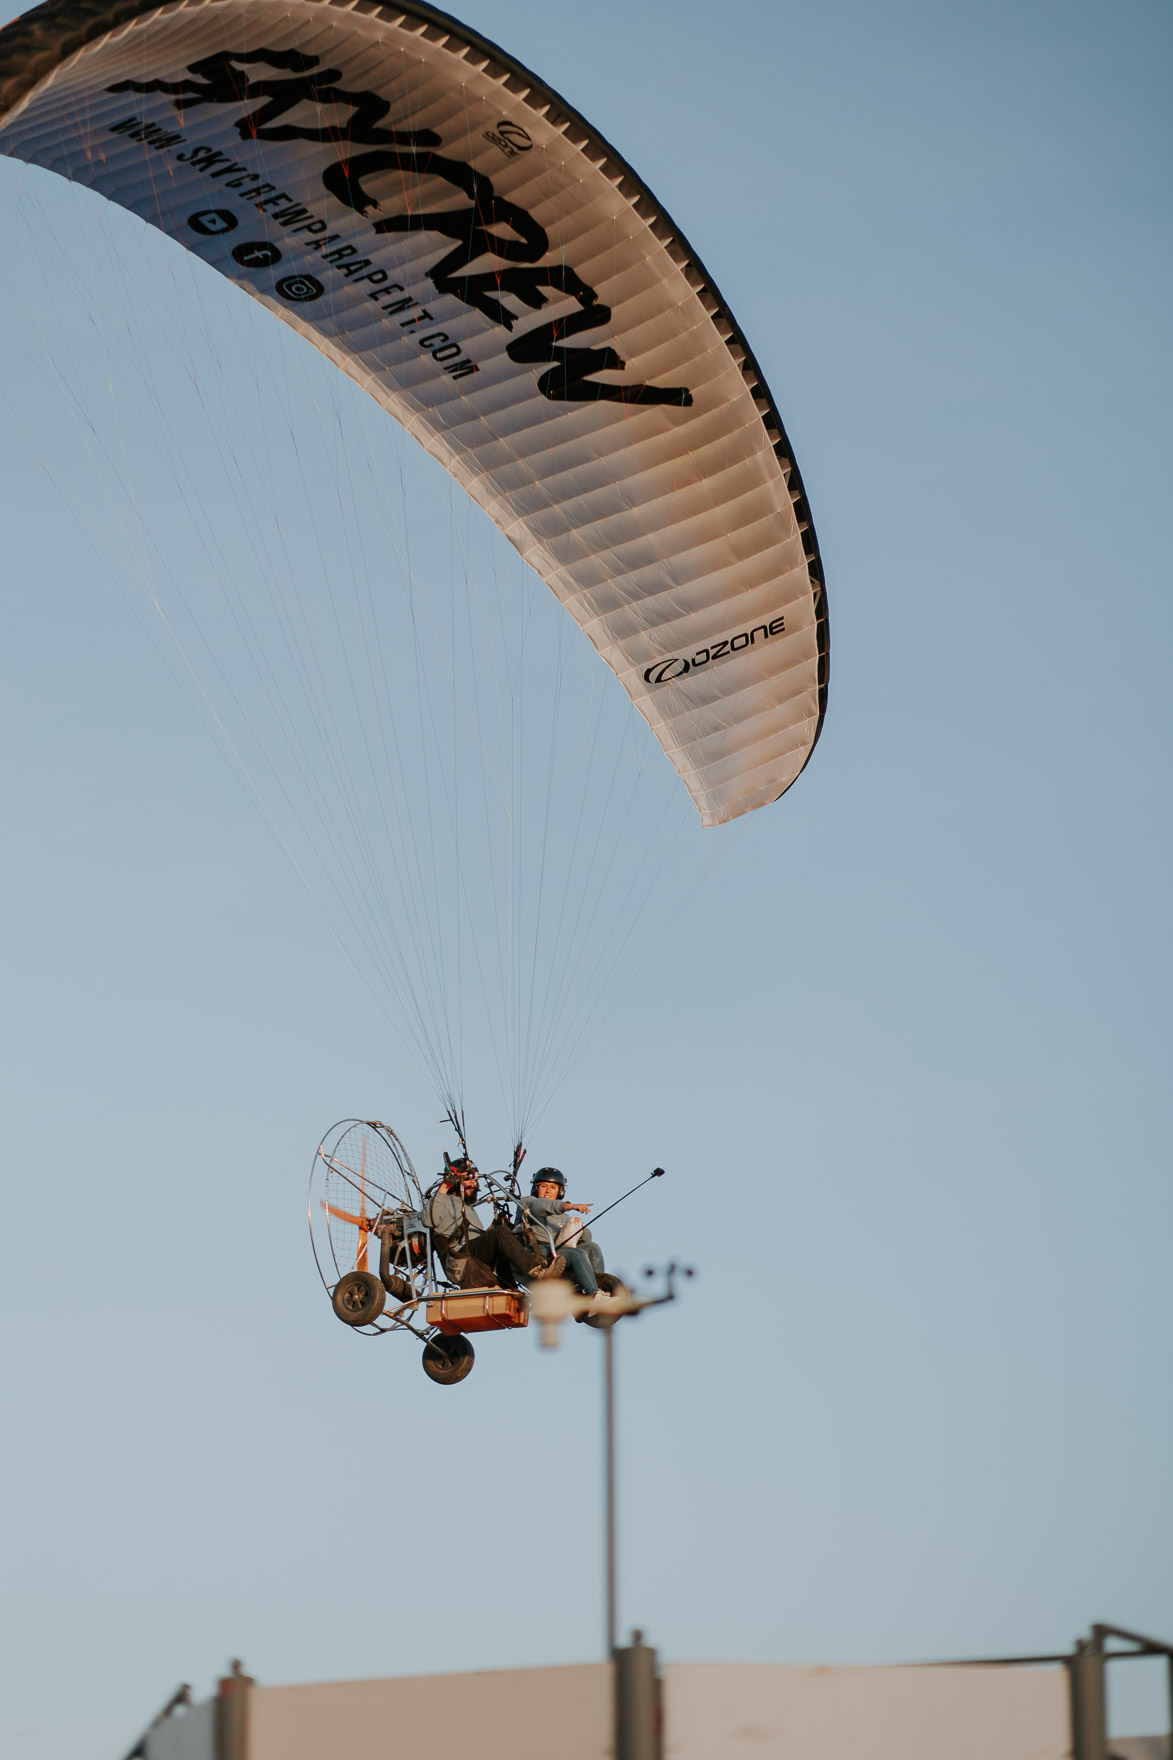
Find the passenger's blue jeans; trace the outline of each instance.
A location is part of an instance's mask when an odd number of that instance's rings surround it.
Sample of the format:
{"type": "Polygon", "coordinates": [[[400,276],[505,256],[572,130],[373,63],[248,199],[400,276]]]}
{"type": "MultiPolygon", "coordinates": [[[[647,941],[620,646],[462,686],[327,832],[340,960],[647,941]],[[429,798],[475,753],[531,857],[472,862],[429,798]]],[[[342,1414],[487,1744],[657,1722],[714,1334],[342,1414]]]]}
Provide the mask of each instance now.
{"type": "Polygon", "coordinates": [[[567,1269],[581,1292],[588,1297],[597,1293],[598,1287],[591,1255],[591,1245],[584,1247],[561,1246],[555,1249],[566,1261],[567,1269]]]}

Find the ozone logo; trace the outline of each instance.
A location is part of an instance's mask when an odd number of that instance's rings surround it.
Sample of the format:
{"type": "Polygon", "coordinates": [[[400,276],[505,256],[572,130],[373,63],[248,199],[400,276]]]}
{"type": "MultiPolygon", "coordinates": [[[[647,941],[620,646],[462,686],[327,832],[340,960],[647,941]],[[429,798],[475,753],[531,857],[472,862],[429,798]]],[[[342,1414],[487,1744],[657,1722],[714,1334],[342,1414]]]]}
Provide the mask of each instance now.
{"type": "Polygon", "coordinates": [[[644,683],[654,686],[675,681],[712,663],[755,646],[758,635],[762,636],[764,646],[772,637],[785,633],[785,616],[779,615],[771,620],[742,631],[731,638],[725,638],[699,649],[690,658],[674,657],[654,663],[643,672],[644,683]]]}
{"type": "Polygon", "coordinates": [[[672,658],[656,663],[644,671],[644,679],[646,683],[657,685],[683,677],[691,670],[690,663],[687,659],[672,658]]]}
{"type": "Polygon", "coordinates": [[[506,120],[498,123],[497,127],[495,132],[517,152],[524,152],[532,149],[533,142],[527,130],[519,124],[506,120]]]}
{"type": "Polygon", "coordinates": [[[532,150],[533,142],[527,130],[520,125],[503,119],[495,128],[485,131],[484,138],[501,150],[507,158],[513,158],[522,153],[532,150]]]}

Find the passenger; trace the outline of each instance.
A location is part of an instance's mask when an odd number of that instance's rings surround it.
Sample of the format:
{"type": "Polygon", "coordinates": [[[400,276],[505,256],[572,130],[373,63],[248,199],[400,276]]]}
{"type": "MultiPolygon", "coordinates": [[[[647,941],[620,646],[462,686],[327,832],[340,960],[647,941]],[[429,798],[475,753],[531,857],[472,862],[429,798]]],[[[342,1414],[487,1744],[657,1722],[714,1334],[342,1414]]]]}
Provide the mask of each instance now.
{"type": "Polygon", "coordinates": [[[542,1167],[534,1175],[530,1196],[520,1198],[516,1223],[519,1232],[531,1235],[542,1258],[550,1261],[546,1275],[557,1275],[552,1266],[560,1258],[582,1294],[592,1298],[598,1293],[597,1274],[604,1270],[602,1253],[589,1236],[568,1212],[586,1217],[593,1206],[589,1204],[570,1204],[565,1201],[566,1181],[561,1171],[553,1167],[542,1167]]]}
{"type": "Polygon", "coordinates": [[[481,1288],[497,1284],[515,1288],[518,1276],[530,1281],[549,1276],[558,1276],[566,1265],[561,1255],[548,1264],[545,1256],[526,1244],[504,1221],[496,1221],[487,1229],[477,1211],[478,1177],[476,1166],[466,1156],[449,1163],[441,1184],[425,1205],[425,1218],[448,1280],[462,1288],[481,1288]]]}

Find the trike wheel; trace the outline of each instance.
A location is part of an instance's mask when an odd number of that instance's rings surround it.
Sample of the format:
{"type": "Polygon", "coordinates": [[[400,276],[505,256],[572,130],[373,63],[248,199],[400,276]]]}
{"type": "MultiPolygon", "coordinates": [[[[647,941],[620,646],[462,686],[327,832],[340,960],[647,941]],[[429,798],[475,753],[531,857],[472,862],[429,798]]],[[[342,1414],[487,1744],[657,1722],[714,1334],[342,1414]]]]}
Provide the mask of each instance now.
{"type": "Polygon", "coordinates": [[[368,1325],[379,1318],[383,1311],[386,1299],[386,1292],[380,1278],[365,1270],[353,1270],[344,1275],[335,1286],[331,1296],[335,1315],[345,1323],[353,1327],[368,1325]]]}
{"type": "Polygon", "coordinates": [[[441,1334],[430,1339],[423,1349],[422,1363],[425,1373],[435,1382],[442,1385],[453,1385],[463,1380],[472,1370],[475,1358],[474,1348],[468,1338],[461,1334],[446,1336],[441,1334]]]}

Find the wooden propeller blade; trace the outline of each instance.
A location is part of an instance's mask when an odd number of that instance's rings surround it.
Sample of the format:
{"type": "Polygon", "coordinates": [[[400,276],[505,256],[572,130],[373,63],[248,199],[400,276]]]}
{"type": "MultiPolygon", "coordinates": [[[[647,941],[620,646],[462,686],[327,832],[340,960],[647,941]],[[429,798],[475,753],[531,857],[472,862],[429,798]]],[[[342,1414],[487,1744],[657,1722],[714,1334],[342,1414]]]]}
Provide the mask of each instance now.
{"type": "Polygon", "coordinates": [[[365,1214],[357,1216],[331,1205],[324,1198],[321,1202],[321,1207],[330,1215],[350,1223],[358,1228],[363,1235],[370,1233],[370,1220],[365,1214]]]}

